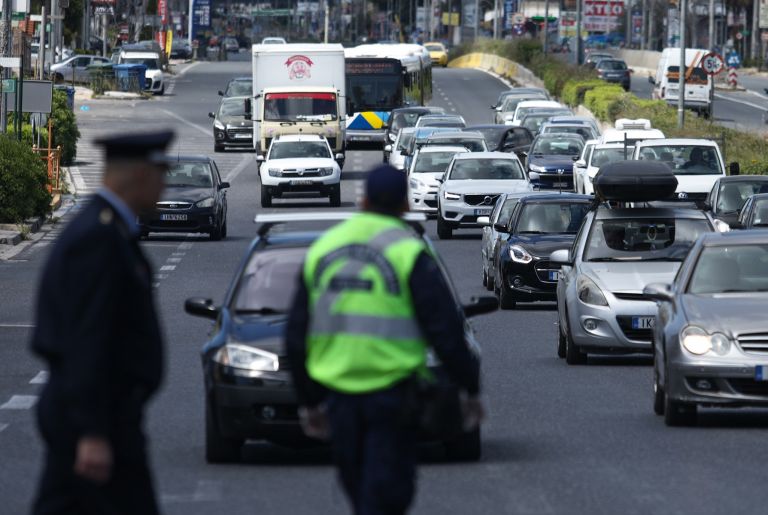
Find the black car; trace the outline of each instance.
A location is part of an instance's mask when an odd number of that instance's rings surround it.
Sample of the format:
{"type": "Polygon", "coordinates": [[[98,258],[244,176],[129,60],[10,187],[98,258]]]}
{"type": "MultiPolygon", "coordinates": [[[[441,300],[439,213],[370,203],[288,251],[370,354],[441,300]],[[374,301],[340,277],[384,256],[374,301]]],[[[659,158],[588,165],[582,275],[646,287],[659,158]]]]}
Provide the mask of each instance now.
{"type": "Polygon", "coordinates": [[[445,111],[440,107],[417,106],[412,107],[408,107],[393,109],[388,119],[385,131],[385,145],[394,143],[400,129],[415,126],[418,119],[422,116],[428,114],[441,114],[445,111]]]}
{"type": "Polygon", "coordinates": [[[219,107],[215,113],[209,111],[208,115],[213,121],[214,151],[219,152],[224,150],[228,147],[235,147],[253,149],[253,122],[246,117],[245,105],[244,101],[250,97],[235,97],[231,96],[222,98],[219,107]]]}
{"type": "Polygon", "coordinates": [[[253,82],[251,77],[237,77],[229,81],[225,90],[223,91],[219,90],[217,95],[225,97],[253,97],[253,82]]]}
{"type": "Polygon", "coordinates": [[[737,222],[741,210],[748,198],[755,194],[768,192],[768,176],[750,175],[732,175],[719,178],[714,184],[707,198],[705,207],[714,217],[731,225],[737,222]]]}
{"type": "MultiPolygon", "coordinates": [[[[353,213],[315,213],[302,216],[290,215],[290,221],[295,227],[284,226],[290,222],[281,215],[258,215],[255,221],[261,225],[230,285],[222,305],[218,308],[211,299],[191,298],[185,302],[186,313],[215,320],[214,330],[201,351],[205,387],[206,455],[207,462],[227,462],[238,461],[245,440],[265,440],[287,446],[299,447],[316,442],[305,437],[299,425],[298,408],[284,345],[283,333],[298,276],[308,248],[331,222],[350,217],[353,213]]],[[[479,458],[481,447],[479,428],[444,444],[448,456],[456,459],[475,460],[479,458]]],[[[465,317],[496,310],[497,302],[492,298],[484,298],[464,307],[465,317]]],[[[465,323],[467,342],[474,351],[478,348],[471,325],[465,323]]],[[[415,231],[432,248],[419,222],[411,222],[415,231]]],[[[432,365],[432,371],[440,374],[439,365],[432,365]]]]}
{"type": "Polygon", "coordinates": [[[585,142],[581,136],[555,133],[556,134],[543,134],[536,137],[527,156],[526,167],[528,173],[535,172],[539,175],[539,179],[531,182],[541,189],[573,190],[573,163],[579,158],[585,142]]]}
{"type": "Polygon", "coordinates": [[[631,74],[632,70],[627,67],[626,62],[620,59],[602,59],[596,63],[595,69],[599,78],[607,82],[620,84],[625,91],[629,91],[631,83],[631,74]]]}
{"type": "Polygon", "coordinates": [[[555,301],[559,267],[549,262],[549,255],[556,250],[570,248],[593,200],[590,196],[567,193],[551,193],[530,195],[519,199],[506,228],[498,227],[502,240],[494,257],[494,289],[502,309],[514,309],[517,302],[555,301]]]}
{"type": "Polygon", "coordinates": [[[152,232],[197,233],[208,233],[213,241],[227,237],[227,205],[226,190],[230,185],[222,180],[216,163],[208,156],[173,156],[166,175],[166,188],[154,212],[140,216],[138,220],[142,237],[146,237],[152,232]]]}
{"type": "Polygon", "coordinates": [[[760,193],[752,196],[747,200],[742,209],[739,216],[738,221],[731,226],[732,228],[743,229],[755,229],[760,228],[765,229],[768,225],[768,193],[760,193]]]}
{"type": "Polygon", "coordinates": [[[192,48],[187,40],[174,40],[171,45],[170,58],[175,59],[190,59],[192,56],[192,48]]]}
{"type": "Polygon", "coordinates": [[[534,136],[525,128],[499,124],[489,124],[487,125],[478,125],[467,127],[462,130],[480,132],[485,138],[489,151],[514,152],[523,162],[523,154],[528,152],[534,136]]]}

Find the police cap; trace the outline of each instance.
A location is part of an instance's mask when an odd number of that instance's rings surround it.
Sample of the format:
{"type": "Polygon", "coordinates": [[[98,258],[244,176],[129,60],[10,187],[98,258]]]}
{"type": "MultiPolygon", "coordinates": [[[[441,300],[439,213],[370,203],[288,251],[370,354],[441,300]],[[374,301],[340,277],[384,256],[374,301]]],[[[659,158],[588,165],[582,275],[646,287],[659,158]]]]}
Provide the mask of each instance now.
{"type": "Polygon", "coordinates": [[[96,139],[95,143],[104,147],[107,160],[145,160],[161,164],[165,162],[164,156],[166,149],[175,136],[174,132],[170,130],[106,136],[96,139]]]}
{"type": "Polygon", "coordinates": [[[401,208],[406,201],[408,186],[406,174],[387,164],[378,166],[369,173],[366,185],[366,197],[373,208],[389,211],[395,211],[401,208]]]}

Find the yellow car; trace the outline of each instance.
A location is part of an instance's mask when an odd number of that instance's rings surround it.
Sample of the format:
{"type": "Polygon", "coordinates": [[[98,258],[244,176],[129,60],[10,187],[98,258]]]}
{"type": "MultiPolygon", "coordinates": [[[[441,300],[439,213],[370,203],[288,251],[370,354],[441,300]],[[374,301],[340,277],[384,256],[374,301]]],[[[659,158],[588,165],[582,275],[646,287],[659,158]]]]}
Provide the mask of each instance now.
{"type": "Polygon", "coordinates": [[[447,51],[445,47],[442,43],[438,42],[428,42],[423,45],[428,50],[433,65],[438,65],[444,67],[446,67],[448,63],[448,55],[447,51]]]}

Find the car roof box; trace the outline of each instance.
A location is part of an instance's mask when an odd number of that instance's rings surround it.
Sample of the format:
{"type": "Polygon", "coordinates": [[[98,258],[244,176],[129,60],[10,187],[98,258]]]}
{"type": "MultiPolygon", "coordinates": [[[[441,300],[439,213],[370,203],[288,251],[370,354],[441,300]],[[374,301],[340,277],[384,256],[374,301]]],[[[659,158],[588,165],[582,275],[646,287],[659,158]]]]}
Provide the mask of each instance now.
{"type": "Polygon", "coordinates": [[[620,130],[650,130],[652,127],[650,120],[646,119],[632,119],[622,118],[616,120],[614,125],[615,129],[620,130]]]}
{"type": "Polygon", "coordinates": [[[643,202],[668,199],[672,197],[678,185],[678,181],[671,169],[666,165],[660,162],[628,160],[615,162],[601,167],[594,179],[593,183],[596,199],[602,201],[635,202],[643,202]]]}

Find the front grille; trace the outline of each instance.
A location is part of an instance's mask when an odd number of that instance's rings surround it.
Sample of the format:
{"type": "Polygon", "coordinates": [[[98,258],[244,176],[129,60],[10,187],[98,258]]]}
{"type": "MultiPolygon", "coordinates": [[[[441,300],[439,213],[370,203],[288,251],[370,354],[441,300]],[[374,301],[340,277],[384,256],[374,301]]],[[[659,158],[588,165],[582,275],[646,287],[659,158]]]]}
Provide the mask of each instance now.
{"type": "Polygon", "coordinates": [[[757,381],[753,379],[745,378],[733,378],[728,380],[730,386],[736,391],[741,394],[755,396],[768,396],[768,382],[764,381],[757,381]]]}
{"type": "Polygon", "coordinates": [[[621,300],[640,301],[647,301],[650,300],[641,293],[623,292],[611,292],[616,298],[621,300]]]}
{"type": "Polygon", "coordinates": [[[557,283],[557,278],[553,279],[550,279],[550,272],[559,272],[560,268],[560,265],[553,264],[547,260],[541,260],[536,263],[534,267],[537,277],[541,282],[546,283],[557,283]]]}
{"type": "Polygon", "coordinates": [[[245,134],[252,135],[252,127],[235,127],[231,128],[227,128],[227,134],[231,136],[233,136],[237,134],[245,134]]]}
{"type": "Polygon", "coordinates": [[[469,205],[473,205],[475,206],[480,205],[493,206],[495,203],[499,195],[497,194],[471,194],[469,195],[464,195],[464,202],[469,205]]]}
{"type": "Polygon", "coordinates": [[[752,334],[743,334],[738,336],[737,340],[739,345],[744,352],[751,353],[768,354],[768,333],[754,333],[752,334]]]}
{"type": "Polygon", "coordinates": [[[192,207],[192,203],[186,202],[181,202],[163,201],[156,204],[157,209],[162,210],[187,210],[192,207]]]}
{"type": "Polygon", "coordinates": [[[321,176],[319,168],[313,168],[311,169],[286,169],[282,170],[283,176],[286,177],[298,178],[311,177],[316,177],[321,176]]]}
{"type": "Polygon", "coordinates": [[[424,204],[431,208],[437,208],[437,201],[435,200],[424,200],[424,204]]]}
{"type": "Polygon", "coordinates": [[[617,316],[617,321],[619,326],[626,337],[631,340],[647,342],[650,343],[652,339],[652,329],[636,329],[632,327],[632,316],[617,316]]]}
{"type": "Polygon", "coordinates": [[[551,188],[564,188],[568,189],[573,187],[573,182],[572,171],[567,173],[559,174],[539,174],[539,179],[538,183],[540,187],[551,188]],[[555,186],[555,184],[564,184],[561,186],[555,186]]]}

